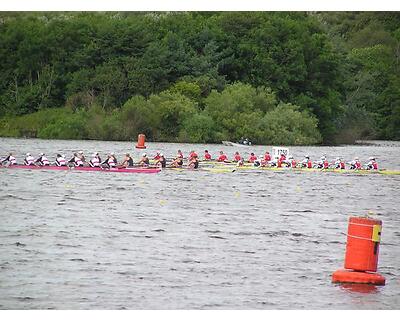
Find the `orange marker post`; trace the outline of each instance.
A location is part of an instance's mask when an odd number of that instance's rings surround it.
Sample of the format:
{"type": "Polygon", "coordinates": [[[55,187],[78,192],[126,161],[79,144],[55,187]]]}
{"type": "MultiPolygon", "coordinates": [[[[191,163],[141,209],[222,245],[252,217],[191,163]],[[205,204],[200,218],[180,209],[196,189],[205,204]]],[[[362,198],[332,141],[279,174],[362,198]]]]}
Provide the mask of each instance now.
{"type": "Polygon", "coordinates": [[[332,282],[337,283],[361,283],[379,285],[385,285],[385,278],[377,273],[370,273],[377,271],[379,248],[380,239],[381,235],[382,223],[380,220],[360,217],[350,217],[348,228],[347,240],[344,270],[338,270],[332,274],[332,282]]]}
{"type": "Polygon", "coordinates": [[[139,149],[144,149],[146,148],[145,143],[145,135],[143,134],[139,134],[138,137],[138,141],[136,146],[135,147],[139,149]]]}

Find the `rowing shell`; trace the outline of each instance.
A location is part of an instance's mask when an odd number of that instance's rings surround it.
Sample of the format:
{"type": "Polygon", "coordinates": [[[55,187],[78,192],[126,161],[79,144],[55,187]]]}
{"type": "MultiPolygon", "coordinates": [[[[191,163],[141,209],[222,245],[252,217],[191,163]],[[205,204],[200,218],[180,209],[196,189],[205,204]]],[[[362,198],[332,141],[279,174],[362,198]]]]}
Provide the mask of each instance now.
{"type": "Polygon", "coordinates": [[[355,174],[364,175],[368,174],[389,175],[400,175],[400,170],[366,170],[364,169],[360,170],[338,169],[329,168],[331,169],[306,168],[297,168],[279,167],[281,168],[273,167],[258,167],[246,165],[244,166],[235,166],[227,164],[223,164],[214,167],[220,167],[224,168],[231,167],[240,170],[266,171],[290,172],[325,172],[345,174],[355,174]]]}
{"type": "Polygon", "coordinates": [[[15,165],[10,166],[0,166],[0,168],[17,169],[40,170],[69,171],[67,170],[74,171],[91,171],[108,172],[129,173],[157,173],[162,170],[159,168],[110,168],[88,167],[78,167],[56,166],[37,166],[15,165]]]}

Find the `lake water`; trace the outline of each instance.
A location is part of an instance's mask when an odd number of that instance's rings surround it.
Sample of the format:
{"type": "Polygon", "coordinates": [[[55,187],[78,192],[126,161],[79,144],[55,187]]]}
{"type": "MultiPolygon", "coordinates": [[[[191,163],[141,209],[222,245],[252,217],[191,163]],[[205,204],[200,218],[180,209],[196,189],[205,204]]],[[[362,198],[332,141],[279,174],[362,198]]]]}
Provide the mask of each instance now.
{"type": "MultiPolygon", "coordinates": [[[[88,172],[36,171],[0,169],[0,309],[397,309],[400,305],[400,176],[350,175],[329,173],[251,172],[216,173],[199,171],[164,171],[154,175],[88,172]],[[331,272],[343,268],[348,218],[368,213],[383,221],[382,238],[379,260],[379,272],[386,277],[386,286],[380,287],[331,284],[331,272]]],[[[74,151],[84,150],[85,154],[115,152],[120,160],[124,152],[131,152],[137,159],[141,151],[133,150],[133,143],[123,142],[4,139],[0,140],[0,155],[14,151],[20,160],[26,152],[44,152],[52,158],[55,153],[62,152],[68,156],[74,151]]],[[[400,170],[400,144],[392,142],[366,146],[318,147],[290,147],[291,154],[300,159],[307,153],[314,159],[325,153],[330,159],[341,155],[348,160],[357,155],[364,161],[371,155],[377,156],[381,167],[400,170]]],[[[148,143],[147,153],[153,154],[157,149],[172,157],[180,147],[185,155],[193,148],[201,155],[206,147],[214,154],[223,149],[230,157],[237,149],[220,145],[204,145],[148,143]]],[[[262,154],[272,146],[255,146],[241,151],[262,154]]]]}

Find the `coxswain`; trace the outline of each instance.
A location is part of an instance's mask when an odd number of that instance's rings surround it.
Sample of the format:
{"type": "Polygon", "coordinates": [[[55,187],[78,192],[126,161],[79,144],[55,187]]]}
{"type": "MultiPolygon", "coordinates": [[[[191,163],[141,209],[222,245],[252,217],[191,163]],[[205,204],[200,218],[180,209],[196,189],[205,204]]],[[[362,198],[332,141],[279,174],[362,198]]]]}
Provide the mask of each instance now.
{"type": "Polygon", "coordinates": [[[24,165],[33,166],[36,164],[34,163],[35,161],[34,157],[29,153],[27,153],[25,158],[24,161],[24,165]]]}
{"type": "Polygon", "coordinates": [[[237,150],[234,155],[234,161],[237,162],[241,160],[242,158],[239,152],[237,150]]]}
{"type": "Polygon", "coordinates": [[[264,160],[267,162],[271,161],[271,156],[269,152],[267,151],[264,156],[264,160]]]}
{"type": "Polygon", "coordinates": [[[92,167],[100,167],[101,161],[101,159],[98,153],[97,152],[92,155],[92,159],[89,161],[89,165],[92,167]]]}
{"type": "Polygon", "coordinates": [[[220,150],[220,154],[217,160],[219,162],[228,162],[228,158],[227,157],[222,150],[221,152],[220,150]]]}
{"type": "Polygon", "coordinates": [[[211,159],[211,155],[208,150],[205,150],[204,156],[204,160],[206,161],[210,161],[211,159]]]}
{"type": "Polygon", "coordinates": [[[164,168],[166,167],[166,159],[162,153],[160,153],[160,156],[158,160],[156,160],[155,164],[157,167],[159,163],[163,169],[164,168]]]}
{"type": "Polygon", "coordinates": [[[148,158],[146,153],[143,153],[141,159],[139,161],[139,165],[140,165],[144,167],[150,166],[149,165],[150,163],[149,158],[148,158]]]}
{"type": "Polygon", "coordinates": [[[256,155],[252,152],[250,155],[249,159],[248,160],[249,163],[255,163],[253,162],[257,160],[257,156],[254,156],[256,155]]]}
{"type": "Polygon", "coordinates": [[[72,163],[75,165],[73,166],[79,167],[83,167],[84,165],[82,159],[81,161],[81,157],[78,156],[78,153],[74,153],[73,157],[68,161],[68,163],[72,163]]]}
{"type": "Polygon", "coordinates": [[[41,166],[49,166],[50,164],[49,160],[48,159],[45,155],[44,153],[40,153],[39,156],[39,158],[35,160],[35,163],[37,163],[41,166]]]}
{"type": "Polygon", "coordinates": [[[67,165],[66,160],[64,156],[65,155],[58,154],[57,153],[55,162],[56,166],[65,166],[67,165]]]}
{"type": "Polygon", "coordinates": [[[375,157],[371,157],[370,156],[369,161],[366,165],[366,169],[369,170],[378,170],[378,165],[376,161],[375,157]]]}
{"type": "MultiPolygon", "coordinates": [[[[129,167],[133,167],[134,164],[133,159],[128,152],[127,154],[126,152],[124,160],[119,167],[125,167],[125,168],[129,167]]],[[[160,158],[159,156],[157,160],[160,158]]],[[[158,153],[157,153],[158,155],[160,154],[158,153]]]]}
{"type": "Polygon", "coordinates": [[[197,154],[193,154],[188,164],[188,167],[192,169],[197,169],[199,166],[199,162],[197,154]]]}
{"type": "Polygon", "coordinates": [[[8,156],[5,158],[1,160],[1,164],[8,163],[10,165],[17,165],[16,158],[14,157],[12,152],[10,152],[8,156]]]}

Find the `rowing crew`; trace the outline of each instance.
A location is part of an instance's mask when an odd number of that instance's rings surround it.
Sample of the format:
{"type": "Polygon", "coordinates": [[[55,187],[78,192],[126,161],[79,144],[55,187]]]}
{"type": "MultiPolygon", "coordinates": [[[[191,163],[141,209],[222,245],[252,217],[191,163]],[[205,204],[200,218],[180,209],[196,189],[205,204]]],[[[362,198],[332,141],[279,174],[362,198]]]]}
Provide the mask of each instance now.
{"type": "MultiPolygon", "coordinates": [[[[313,162],[308,154],[306,155],[303,160],[298,162],[293,156],[286,157],[286,155],[282,154],[273,159],[268,151],[265,154],[258,157],[252,152],[246,162],[254,164],[254,166],[259,166],[280,167],[284,166],[294,168],[312,168],[327,169],[331,168],[338,169],[346,169],[346,163],[340,156],[330,163],[326,158],[326,156],[322,156],[318,161],[313,162]]],[[[373,170],[378,170],[378,164],[375,157],[370,157],[368,162],[363,166],[357,156],[352,162],[346,162],[350,165],[350,169],[358,170],[362,169],[373,170]]],[[[229,163],[234,162],[239,166],[244,165],[245,161],[238,151],[236,151],[231,162],[223,151],[221,151],[216,161],[219,162],[229,163]]],[[[207,149],[205,150],[204,161],[211,161],[211,156],[207,149]]]]}
{"type": "MultiPolygon", "coordinates": [[[[23,164],[27,166],[48,166],[52,165],[59,166],[70,166],[70,165],[78,167],[90,166],[91,167],[105,167],[110,168],[114,167],[121,168],[131,167],[134,165],[132,157],[127,152],[123,161],[119,165],[114,153],[109,154],[104,161],[100,161],[102,160],[97,152],[93,154],[91,159],[87,161],[82,151],[74,153],[72,158],[68,162],[64,155],[58,153],[55,158],[55,162],[51,163],[47,156],[43,153],[40,153],[38,158],[34,158],[29,152],[24,159],[23,164]]],[[[17,161],[11,152],[9,155],[0,161],[1,165],[6,164],[13,165],[17,165],[17,161]]]]}

